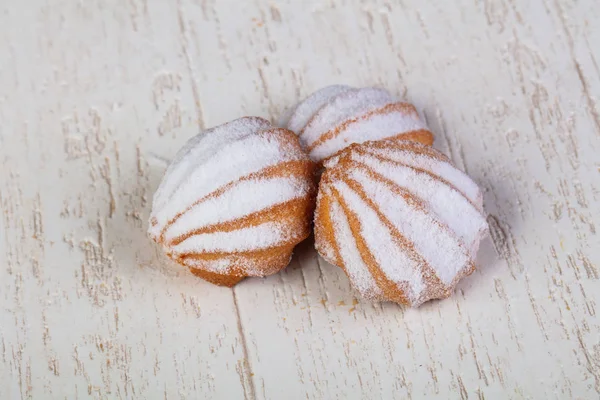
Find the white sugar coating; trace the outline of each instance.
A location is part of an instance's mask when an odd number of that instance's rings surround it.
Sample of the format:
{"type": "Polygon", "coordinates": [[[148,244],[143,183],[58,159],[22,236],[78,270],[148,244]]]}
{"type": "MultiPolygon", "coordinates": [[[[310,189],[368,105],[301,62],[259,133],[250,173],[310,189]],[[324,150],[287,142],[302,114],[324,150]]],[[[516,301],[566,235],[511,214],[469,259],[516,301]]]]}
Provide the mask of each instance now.
{"type": "Polygon", "coordinates": [[[476,208],[460,193],[450,186],[424,173],[417,171],[412,168],[381,160],[369,155],[362,155],[352,152],[352,159],[363,163],[375,172],[388,179],[405,189],[427,204],[431,212],[435,213],[438,219],[453,230],[455,234],[459,236],[468,249],[473,249],[473,243],[480,240],[482,234],[487,228],[486,220],[476,208]]]}
{"type": "MultiPolygon", "coordinates": [[[[426,170],[450,183],[462,193],[482,212],[482,195],[480,190],[476,183],[466,174],[448,162],[439,160],[431,157],[427,155],[408,150],[403,150],[395,148],[379,148],[365,147],[365,151],[393,161],[399,162],[412,167],[426,170]]],[[[414,146],[417,144],[410,144],[414,146]]]]}
{"type": "Polygon", "coordinates": [[[383,223],[375,211],[348,185],[342,181],[337,181],[332,184],[347,204],[349,209],[354,212],[361,226],[360,234],[364,239],[368,248],[381,270],[388,279],[396,283],[408,283],[411,293],[406,293],[407,297],[414,300],[418,298],[424,288],[424,283],[419,265],[413,260],[394,238],[388,228],[383,223]]]}
{"type": "Polygon", "coordinates": [[[310,151],[311,158],[316,161],[320,161],[329,157],[353,143],[361,143],[367,141],[378,140],[387,138],[401,134],[422,129],[426,129],[426,125],[420,119],[417,115],[407,114],[397,110],[382,114],[374,114],[365,119],[361,119],[349,124],[334,137],[324,142],[310,151]]]}
{"type": "Polygon", "coordinates": [[[346,92],[335,97],[323,106],[319,110],[308,123],[300,135],[301,140],[304,145],[309,146],[321,137],[321,135],[347,120],[358,117],[372,110],[374,110],[395,102],[394,98],[385,89],[373,88],[365,88],[346,92]]]}
{"type": "Polygon", "coordinates": [[[236,265],[236,259],[233,257],[222,257],[217,259],[211,260],[199,260],[188,258],[183,261],[186,266],[193,268],[205,270],[218,273],[226,273],[230,271],[230,269],[236,265]]]}
{"type": "Polygon", "coordinates": [[[355,89],[345,85],[331,85],[323,88],[313,93],[297,105],[287,123],[287,128],[298,134],[306,125],[313,115],[315,113],[332,99],[341,94],[355,89]]]}
{"type": "MultiPolygon", "coordinates": [[[[454,233],[434,219],[426,209],[419,208],[415,203],[407,199],[390,189],[388,185],[374,179],[363,170],[355,168],[348,175],[359,184],[367,195],[385,216],[403,236],[413,244],[416,251],[433,270],[436,274],[445,284],[449,285],[460,271],[469,265],[470,259],[466,249],[454,233]]],[[[377,247],[374,252],[386,251],[377,247]]],[[[363,209],[356,209],[355,212],[362,213],[363,209]]],[[[396,268],[405,268],[402,264],[396,268]]]]}
{"type": "MultiPolygon", "coordinates": [[[[158,221],[158,226],[163,226],[171,219],[185,210],[195,202],[219,188],[227,184],[238,180],[243,177],[279,163],[285,161],[303,158],[301,153],[293,154],[285,154],[278,141],[256,134],[247,136],[241,139],[224,145],[202,164],[198,165],[195,169],[190,169],[167,203],[161,208],[157,207],[153,209],[153,215],[158,221]]],[[[164,180],[169,180],[171,176],[166,176],[164,180]]],[[[184,161],[190,159],[191,153],[184,161]]]]}
{"type": "Polygon", "coordinates": [[[292,238],[293,234],[288,227],[281,223],[269,221],[265,223],[258,225],[226,232],[217,231],[212,233],[200,234],[191,236],[177,245],[173,247],[173,253],[178,254],[208,253],[215,252],[228,252],[253,251],[264,249],[281,245],[292,238]]]}
{"type": "MultiPolygon", "coordinates": [[[[245,261],[244,259],[234,255],[235,256],[225,256],[212,260],[200,260],[189,258],[183,260],[183,264],[193,269],[198,269],[223,274],[229,273],[233,267],[238,267],[243,266],[244,272],[250,276],[257,276],[261,277],[267,275],[264,270],[260,268],[256,268],[257,263],[245,261]]],[[[286,264],[289,264],[291,258],[290,254],[286,264]]]]}
{"type": "MultiPolygon", "coordinates": [[[[331,211],[331,219],[333,223],[334,233],[334,238],[347,274],[353,285],[358,291],[366,297],[373,298],[377,298],[381,292],[359,252],[348,221],[340,204],[336,201],[332,199],[330,203],[331,211]]],[[[331,199],[331,193],[329,192],[329,196],[331,199]]]]}
{"type": "Polygon", "coordinates": [[[271,126],[269,122],[261,118],[251,117],[244,117],[202,132],[189,140],[178,152],[169,166],[161,183],[154,195],[153,206],[156,210],[162,208],[176,189],[180,186],[182,179],[189,175],[192,170],[204,163],[218,150],[228,143],[242,138],[255,133],[263,129],[267,129],[271,126]]]}
{"type": "MultiPolygon", "coordinates": [[[[220,147],[216,148],[212,154],[206,155],[206,159],[199,154],[190,153],[180,164],[182,168],[175,172],[182,172],[180,177],[172,174],[165,175],[164,182],[177,182],[172,192],[163,203],[158,203],[153,207],[157,213],[157,217],[160,222],[162,211],[174,206],[183,209],[194,201],[200,198],[197,194],[197,189],[200,189],[193,180],[202,181],[203,184],[209,183],[206,178],[213,175],[212,168],[207,168],[207,166],[225,164],[225,160],[231,157],[231,154],[239,154],[242,158],[238,160],[238,164],[245,165],[251,154],[247,154],[247,149],[252,148],[258,149],[268,156],[271,162],[276,157],[279,152],[278,146],[274,143],[267,147],[263,146],[264,139],[254,134],[255,135],[246,135],[239,139],[223,143],[220,147]],[[185,198],[190,198],[192,201],[184,205],[179,202],[185,198]],[[186,197],[186,192],[189,193],[186,197]]],[[[260,162],[255,165],[255,168],[266,167],[269,163],[260,162]]],[[[236,179],[243,175],[232,174],[229,181],[236,179]]],[[[216,173],[221,171],[215,167],[216,173]]],[[[226,180],[226,174],[221,174],[226,180]]],[[[170,186],[174,183],[166,183],[170,186]]]]}
{"type": "Polygon", "coordinates": [[[323,241],[319,243],[315,243],[315,246],[319,248],[317,249],[319,253],[319,254],[329,262],[333,264],[335,264],[336,257],[335,252],[333,248],[329,243],[328,241],[323,241]]]}
{"type": "Polygon", "coordinates": [[[297,198],[306,196],[310,189],[309,183],[298,177],[279,177],[267,179],[253,179],[238,182],[220,195],[211,197],[196,205],[183,216],[169,226],[165,234],[165,239],[169,240],[203,227],[235,220],[261,211],[297,198]]]}
{"type": "Polygon", "coordinates": [[[333,169],[338,163],[344,154],[344,152],[340,152],[335,155],[330,157],[323,161],[323,167],[326,169],[333,169]]]}

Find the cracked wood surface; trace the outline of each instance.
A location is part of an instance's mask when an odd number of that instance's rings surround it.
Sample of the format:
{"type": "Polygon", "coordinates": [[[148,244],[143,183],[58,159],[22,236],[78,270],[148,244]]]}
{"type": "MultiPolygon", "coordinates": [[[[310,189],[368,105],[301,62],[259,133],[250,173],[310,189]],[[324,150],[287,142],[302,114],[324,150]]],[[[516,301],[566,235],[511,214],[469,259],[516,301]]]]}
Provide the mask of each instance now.
{"type": "Polygon", "coordinates": [[[323,398],[588,399],[600,397],[600,322],[598,318],[600,251],[600,23],[600,9],[594,0],[458,0],[454,2],[387,1],[199,1],[106,0],[53,2],[0,0],[0,398],[149,398],[319,399],[323,398]],[[168,161],[185,141],[200,130],[243,115],[259,115],[277,121],[287,108],[314,90],[333,83],[383,86],[418,106],[436,136],[436,145],[483,186],[491,234],[480,250],[477,271],[461,283],[454,297],[413,310],[359,299],[342,272],[317,257],[309,240],[301,245],[287,270],[266,279],[248,279],[233,289],[213,287],[168,262],[146,236],[150,201],[168,161]]]}

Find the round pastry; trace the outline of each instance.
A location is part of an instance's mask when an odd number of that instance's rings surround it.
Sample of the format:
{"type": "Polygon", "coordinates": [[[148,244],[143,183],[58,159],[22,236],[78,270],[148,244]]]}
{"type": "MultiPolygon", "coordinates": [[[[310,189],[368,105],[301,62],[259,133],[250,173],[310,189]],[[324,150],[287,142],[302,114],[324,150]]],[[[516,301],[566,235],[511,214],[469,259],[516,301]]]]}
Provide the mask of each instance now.
{"type": "Polygon", "coordinates": [[[318,251],[327,261],[344,269],[354,287],[365,297],[378,300],[387,300],[415,306],[432,299],[449,297],[458,281],[473,272],[475,256],[481,240],[487,232],[487,224],[483,214],[482,195],[476,184],[465,174],[453,166],[448,158],[431,147],[409,141],[386,140],[352,145],[325,163],[325,171],[320,181],[315,220],[315,244],[318,251]]]}
{"type": "Polygon", "coordinates": [[[408,139],[429,145],[433,144],[433,136],[419,116],[414,106],[407,103],[399,102],[388,91],[378,88],[354,88],[342,85],[327,86],[317,91],[298,104],[287,122],[287,128],[297,133],[303,146],[314,161],[321,162],[351,144],[389,138],[408,139]]]}
{"type": "Polygon", "coordinates": [[[295,134],[283,128],[275,128],[265,119],[254,117],[244,117],[208,130],[189,140],[174,158],[154,196],[150,222],[149,234],[173,260],[189,268],[195,275],[218,285],[233,286],[247,276],[264,276],[275,273],[288,265],[294,246],[309,236],[315,196],[314,165],[302,149],[295,134]]]}

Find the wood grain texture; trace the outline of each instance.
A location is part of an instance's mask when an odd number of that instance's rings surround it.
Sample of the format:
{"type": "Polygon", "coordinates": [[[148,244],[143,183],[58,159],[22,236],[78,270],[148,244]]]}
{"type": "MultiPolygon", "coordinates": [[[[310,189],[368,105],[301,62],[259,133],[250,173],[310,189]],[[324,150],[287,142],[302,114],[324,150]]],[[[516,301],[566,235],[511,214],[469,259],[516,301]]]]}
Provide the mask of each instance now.
{"type": "Polygon", "coordinates": [[[268,399],[293,398],[588,399],[600,397],[600,235],[600,10],[594,0],[460,0],[453,2],[387,1],[196,1],[110,0],[46,2],[0,0],[0,398],[140,398],[225,398],[268,399]],[[287,108],[314,90],[333,83],[381,85],[418,106],[436,136],[436,145],[483,186],[491,236],[479,252],[478,271],[463,282],[453,297],[412,310],[389,304],[373,304],[356,297],[342,271],[318,259],[309,240],[300,246],[289,268],[273,277],[245,281],[232,290],[209,285],[169,262],[145,235],[151,199],[168,161],[182,144],[201,129],[244,115],[258,115],[277,121],[287,108]]]}

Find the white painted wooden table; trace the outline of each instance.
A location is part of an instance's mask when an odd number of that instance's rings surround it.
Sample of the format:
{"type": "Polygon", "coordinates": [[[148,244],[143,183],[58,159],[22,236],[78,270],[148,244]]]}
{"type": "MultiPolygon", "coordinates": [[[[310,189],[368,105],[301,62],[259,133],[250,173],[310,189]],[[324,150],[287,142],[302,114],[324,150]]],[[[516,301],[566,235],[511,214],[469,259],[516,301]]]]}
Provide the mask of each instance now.
{"type": "Polygon", "coordinates": [[[82,398],[373,399],[383,398],[497,399],[592,399],[600,397],[600,121],[600,8],[595,0],[493,0],[357,2],[96,0],[86,1],[1,0],[0,9],[0,399],[82,398]],[[372,304],[357,298],[342,271],[319,259],[309,242],[302,245],[286,271],[266,279],[248,279],[232,290],[209,285],[167,261],[145,235],[151,198],[169,159],[186,140],[200,130],[246,114],[278,119],[285,109],[314,90],[331,83],[383,86],[419,106],[436,135],[436,144],[485,188],[485,204],[492,235],[479,250],[478,271],[462,283],[453,298],[412,310],[389,304],[372,304]]]}

